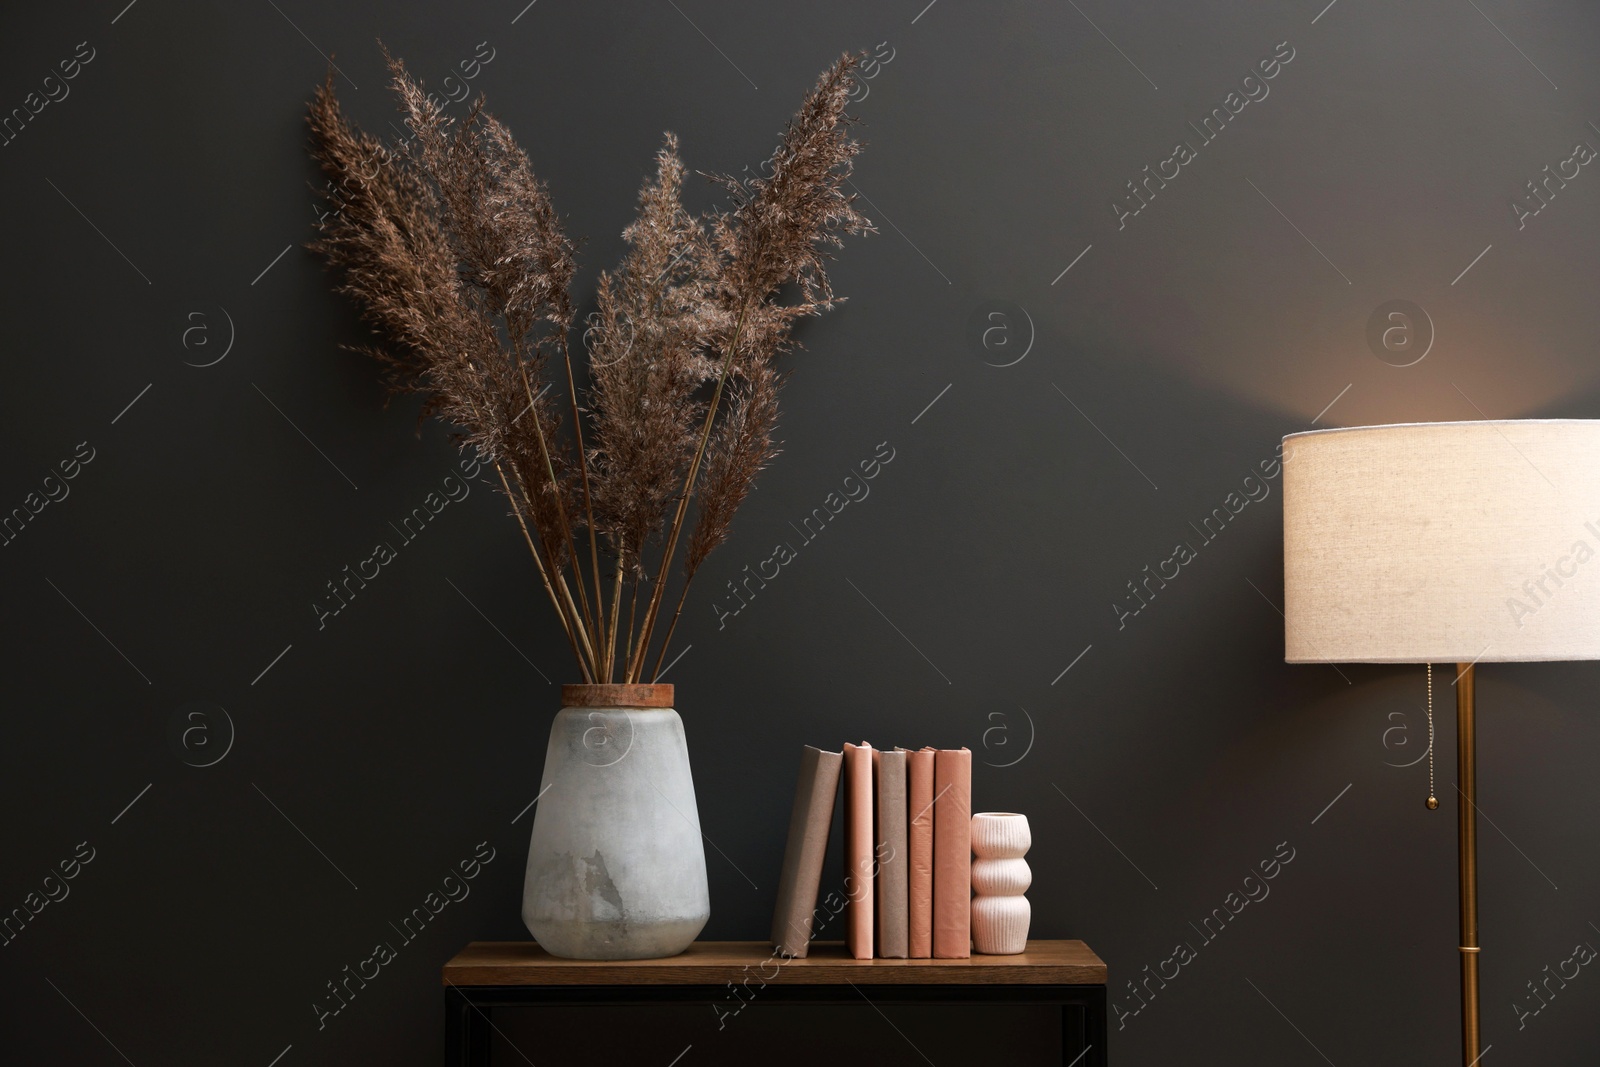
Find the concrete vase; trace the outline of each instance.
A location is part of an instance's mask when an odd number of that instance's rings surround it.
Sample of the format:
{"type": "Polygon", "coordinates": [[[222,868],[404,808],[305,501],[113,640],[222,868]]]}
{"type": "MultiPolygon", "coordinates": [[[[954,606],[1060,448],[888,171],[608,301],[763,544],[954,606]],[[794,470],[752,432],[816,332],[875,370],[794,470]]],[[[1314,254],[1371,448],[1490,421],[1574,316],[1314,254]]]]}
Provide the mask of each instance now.
{"type": "Polygon", "coordinates": [[[707,874],[683,726],[674,709],[672,685],[563,685],[563,707],[553,721],[531,835],[521,915],[532,936],[552,955],[582,959],[635,959],[669,957],[684,951],[702,930],[709,916],[707,874]]]}

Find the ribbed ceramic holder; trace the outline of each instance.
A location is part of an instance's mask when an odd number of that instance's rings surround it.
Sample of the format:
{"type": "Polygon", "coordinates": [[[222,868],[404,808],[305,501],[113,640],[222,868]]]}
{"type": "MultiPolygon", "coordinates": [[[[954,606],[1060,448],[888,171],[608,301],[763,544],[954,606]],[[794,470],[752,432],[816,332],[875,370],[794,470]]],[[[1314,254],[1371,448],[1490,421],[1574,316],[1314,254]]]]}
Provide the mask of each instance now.
{"type": "Polygon", "coordinates": [[[971,819],[971,838],[974,857],[971,866],[973,897],[971,907],[971,929],[974,951],[981,954],[1017,954],[1025,951],[1032,907],[1024,894],[1031,884],[1031,870],[1023,857],[1031,846],[1031,833],[1026,816],[1015,813],[977,813],[971,819]]]}

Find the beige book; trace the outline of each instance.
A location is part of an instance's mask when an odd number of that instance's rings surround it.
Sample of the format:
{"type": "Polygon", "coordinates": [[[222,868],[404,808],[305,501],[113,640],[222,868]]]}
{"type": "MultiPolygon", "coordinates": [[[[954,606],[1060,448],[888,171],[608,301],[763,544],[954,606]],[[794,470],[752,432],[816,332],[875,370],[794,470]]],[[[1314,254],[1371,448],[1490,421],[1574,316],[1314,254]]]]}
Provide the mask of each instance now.
{"type": "Polygon", "coordinates": [[[808,953],[840,776],[842,754],[804,746],[796,787],[771,934],[772,944],[781,956],[805,957],[808,953]]]}
{"type": "Polygon", "coordinates": [[[934,805],[934,783],[935,749],[925,747],[921,750],[907,753],[908,850],[908,951],[911,958],[929,958],[932,954],[934,805]]]}
{"type": "Polygon", "coordinates": [[[876,936],[877,956],[884,958],[906,958],[908,954],[908,846],[906,752],[902,750],[874,751],[873,760],[876,773],[876,817],[875,838],[877,922],[876,936]]]}

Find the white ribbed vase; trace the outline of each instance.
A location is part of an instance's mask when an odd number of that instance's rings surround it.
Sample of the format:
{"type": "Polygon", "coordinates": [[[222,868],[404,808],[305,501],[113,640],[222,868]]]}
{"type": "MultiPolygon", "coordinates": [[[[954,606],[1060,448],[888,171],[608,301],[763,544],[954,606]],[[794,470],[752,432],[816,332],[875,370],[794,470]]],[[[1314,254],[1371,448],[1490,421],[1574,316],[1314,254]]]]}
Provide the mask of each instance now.
{"type": "Polygon", "coordinates": [[[977,813],[972,817],[971,839],[974,856],[971,866],[973,897],[971,907],[971,929],[974,951],[981,954],[1017,954],[1025,951],[1032,907],[1024,894],[1031,884],[1031,871],[1024,857],[1031,844],[1031,833],[1026,815],[1011,813],[977,813]]]}

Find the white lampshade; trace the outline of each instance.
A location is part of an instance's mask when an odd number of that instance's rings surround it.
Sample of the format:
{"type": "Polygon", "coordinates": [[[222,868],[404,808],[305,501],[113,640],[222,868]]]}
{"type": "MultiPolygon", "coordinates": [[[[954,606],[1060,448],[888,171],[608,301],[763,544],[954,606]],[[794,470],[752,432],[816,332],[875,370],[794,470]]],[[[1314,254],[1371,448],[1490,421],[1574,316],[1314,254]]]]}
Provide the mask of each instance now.
{"type": "Polygon", "coordinates": [[[1286,658],[1288,662],[1472,662],[1600,659],[1600,420],[1522,420],[1407,424],[1316,431],[1283,438],[1286,658]]]}

